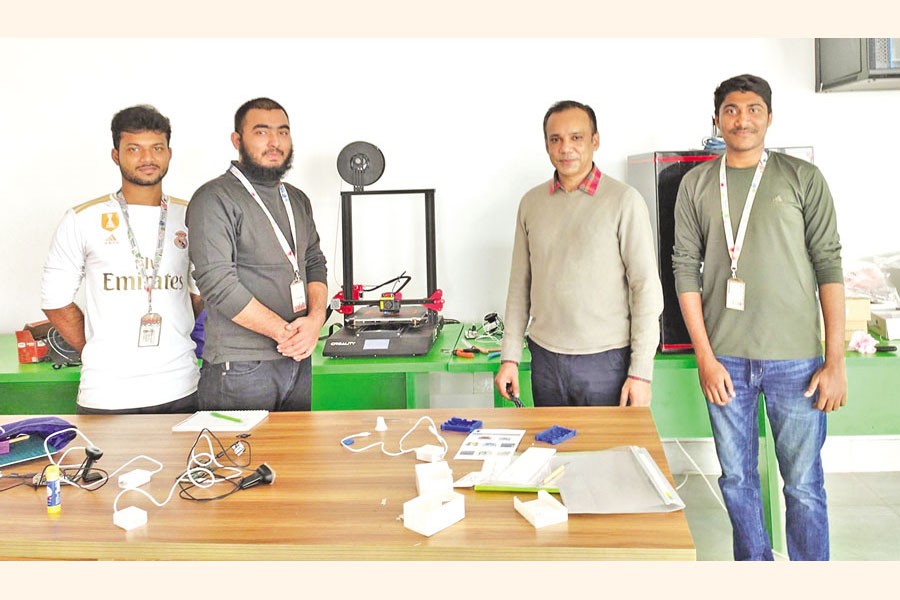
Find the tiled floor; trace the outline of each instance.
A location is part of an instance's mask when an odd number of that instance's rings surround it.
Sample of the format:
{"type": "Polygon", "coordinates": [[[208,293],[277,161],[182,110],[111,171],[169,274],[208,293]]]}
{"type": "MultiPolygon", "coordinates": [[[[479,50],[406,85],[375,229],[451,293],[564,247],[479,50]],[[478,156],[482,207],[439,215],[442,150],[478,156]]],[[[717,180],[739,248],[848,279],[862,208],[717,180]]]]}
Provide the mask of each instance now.
{"type": "MultiPolygon", "coordinates": [[[[825,473],[831,538],[831,559],[847,561],[866,560],[900,560],[900,472],[877,473],[825,473]]],[[[697,550],[697,559],[711,561],[732,560],[731,529],[727,515],[699,475],[691,475],[678,492],[686,504],[686,513],[697,550]]],[[[716,494],[720,497],[716,476],[706,476],[716,494]]],[[[676,485],[681,485],[685,475],[675,475],[676,485]]]]}

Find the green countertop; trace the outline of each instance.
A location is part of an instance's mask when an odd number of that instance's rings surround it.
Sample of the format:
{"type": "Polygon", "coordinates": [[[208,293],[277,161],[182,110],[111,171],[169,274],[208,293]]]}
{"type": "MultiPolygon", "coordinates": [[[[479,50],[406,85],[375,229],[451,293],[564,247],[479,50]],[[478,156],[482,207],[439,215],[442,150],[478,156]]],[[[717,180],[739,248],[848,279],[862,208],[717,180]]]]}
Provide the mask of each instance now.
{"type": "Polygon", "coordinates": [[[0,334],[0,383],[46,383],[70,381],[78,382],[80,378],[80,367],[65,367],[58,369],[53,369],[52,364],[47,362],[24,364],[19,364],[17,345],[15,334],[0,334]]]}
{"type": "MultiPolygon", "coordinates": [[[[396,408],[428,405],[428,373],[440,372],[459,373],[497,372],[501,361],[480,354],[471,359],[453,356],[452,349],[465,346],[461,336],[463,325],[454,323],[444,326],[432,350],[421,357],[326,358],[321,355],[322,343],[313,357],[313,404],[315,409],[396,408]]],[[[867,355],[848,351],[846,360],[849,385],[847,406],[829,415],[829,435],[895,435],[900,432],[900,361],[896,352],[867,355]]],[[[72,414],[80,373],[80,367],[64,367],[55,371],[50,362],[20,365],[17,360],[16,342],[13,334],[0,335],[0,413],[72,414]]],[[[711,436],[705,400],[700,391],[694,354],[689,353],[657,355],[655,361],[652,410],[661,436],[668,438],[696,438],[711,436]]],[[[523,402],[530,403],[530,357],[526,348],[520,366],[520,382],[523,402]]],[[[498,406],[509,405],[495,397],[498,406]]],[[[493,349],[494,344],[476,344],[493,349]]]]}

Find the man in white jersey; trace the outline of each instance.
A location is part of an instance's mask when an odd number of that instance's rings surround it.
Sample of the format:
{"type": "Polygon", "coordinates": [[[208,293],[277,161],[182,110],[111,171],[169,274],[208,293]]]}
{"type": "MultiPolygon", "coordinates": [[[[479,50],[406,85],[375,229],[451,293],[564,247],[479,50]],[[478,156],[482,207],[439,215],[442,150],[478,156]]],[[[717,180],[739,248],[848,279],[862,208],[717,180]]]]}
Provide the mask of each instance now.
{"type": "Polygon", "coordinates": [[[82,354],[82,368],[77,403],[78,414],[149,413],[185,413],[197,410],[196,394],[199,372],[190,334],[202,303],[190,276],[187,229],[185,222],[187,202],[163,194],[162,185],[171,157],[169,120],[150,105],[126,108],[113,117],[111,127],[114,146],[111,155],[121,174],[121,189],[68,209],[54,236],[42,276],[42,309],[67,342],[82,354]],[[83,280],[85,289],[85,310],[81,309],[73,300],[83,280]]]}

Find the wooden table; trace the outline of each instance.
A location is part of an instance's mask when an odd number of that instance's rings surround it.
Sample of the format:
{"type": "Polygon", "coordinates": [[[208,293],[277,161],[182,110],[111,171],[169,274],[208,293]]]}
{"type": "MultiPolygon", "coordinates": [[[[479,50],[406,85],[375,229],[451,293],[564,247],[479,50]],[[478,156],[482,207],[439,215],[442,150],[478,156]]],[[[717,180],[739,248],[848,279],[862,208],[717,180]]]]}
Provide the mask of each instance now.
{"type": "MultiPolygon", "coordinates": [[[[519,452],[534,444],[534,434],[555,424],[577,429],[578,435],[557,446],[559,452],[595,450],[630,444],[645,447],[672,480],[649,409],[595,408],[533,408],[520,410],[488,408],[484,409],[348,411],[271,414],[248,438],[252,448],[251,468],[265,462],[277,471],[274,484],[252,487],[215,502],[192,502],[175,496],[160,509],[141,495],[130,491],[119,500],[120,509],[134,504],[148,511],[148,524],[127,532],[113,524],[112,502],[119,491],[115,479],[94,493],[63,486],[61,516],[47,517],[44,490],[24,486],[0,493],[0,557],[17,558],[128,560],[584,560],[605,559],[694,560],[695,551],[684,512],[623,515],[570,515],[568,522],[536,530],[513,509],[513,493],[464,491],[466,518],[428,538],[402,527],[402,503],[416,496],[414,453],[392,458],[375,449],[353,454],[339,443],[344,436],[370,430],[373,436],[357,439],[357,448],[382,436],[389,448],[423,415],[431,416],[437,426],[453,416],[484,421],[484,427],[526,429],[519,452]],[[384,416],[389,429],[383,433],[373,432],[377,416],[384,416]]],[[[166,498],[174,478],[182,471],[196,433],[171,433],[170,426],[182,418],[176,415],[145,416],[67,416],[105,453],[96,466],[113,471],[134,455],[146,454],[162,461],[166,468],[145,487],[158,501],[166,498]]],[[[481,467],[481,462],[451,460],[466,434],[445,432],[454,479],[481,467]]],[[[436,442],[424,423],[406,441],[405,448],[436,442]]],[[[39,471],[48,462],[39,460],[13,466],[15,472],[39,471]]],[[[218,435],[225,445],[234,441],[234,433],[218,435]]],[[[534,494],[518,494],[521,500],[533,500],[534,494]]],[[[24,417],[9,416],[4,424],[24,417]]]]}

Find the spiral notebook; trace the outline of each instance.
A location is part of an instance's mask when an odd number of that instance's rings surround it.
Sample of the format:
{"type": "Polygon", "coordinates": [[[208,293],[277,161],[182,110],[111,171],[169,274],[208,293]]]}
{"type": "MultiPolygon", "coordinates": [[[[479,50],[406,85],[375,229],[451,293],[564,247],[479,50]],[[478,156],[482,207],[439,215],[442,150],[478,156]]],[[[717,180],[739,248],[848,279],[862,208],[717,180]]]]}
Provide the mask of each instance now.
{"type": "Polygon", "coordinates": [[[221,411],[199,411],[172,427],[172,432],[199,432],[205,429],[214,432],[248,432],[268,417],[268,410],[223,410],[221,411]]]}

